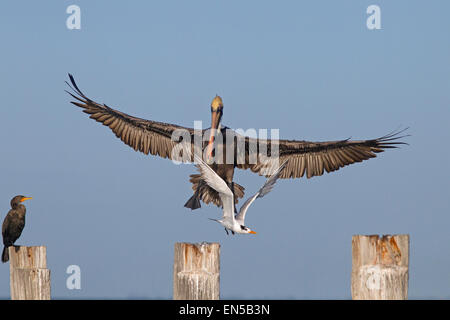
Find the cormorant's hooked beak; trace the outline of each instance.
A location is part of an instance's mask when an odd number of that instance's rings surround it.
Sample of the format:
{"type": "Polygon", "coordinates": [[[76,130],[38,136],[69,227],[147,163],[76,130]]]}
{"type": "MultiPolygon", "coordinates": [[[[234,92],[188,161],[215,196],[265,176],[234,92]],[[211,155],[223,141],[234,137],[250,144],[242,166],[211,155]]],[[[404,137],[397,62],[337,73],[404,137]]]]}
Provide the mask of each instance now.
{"type": "Polygon", "coordinates": [[[21,199],[20,202],[24,202],[24,201],[32,199],[32,197],[25,197],[21,199]]]}
{"type": "Polygon", "coordinates": [[[211,104],[211,127],[209,140],[207,150],[207,155],[212,158],[212,152],[215,134],[216,134],[216,131],[219,127],[221,119],[223,112],[223,104],[222,100],[220,96],[216,96],[213,100],[211,104]]]}

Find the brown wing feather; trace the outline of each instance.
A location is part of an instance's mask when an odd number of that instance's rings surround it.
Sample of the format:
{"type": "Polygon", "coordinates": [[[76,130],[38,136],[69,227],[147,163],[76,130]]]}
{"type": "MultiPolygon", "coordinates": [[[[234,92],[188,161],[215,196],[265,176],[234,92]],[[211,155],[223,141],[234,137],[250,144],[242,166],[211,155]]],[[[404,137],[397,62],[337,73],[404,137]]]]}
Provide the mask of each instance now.
{"type": "Polygon", "coordinates": [[[83,109],[83,112],[90,114],[90,118],[95,120],[110,128],[114,134],[126,144],[133,148],[135,151],[139,151],[147,154],[157,155],[164,158],[168,158],[172,159],[172,149],[179,141],[172,141],[172,133],[178,129],[186,130],[191,137],[191,145],[194,141],[193,136],[195,131],[191,128],[187,128],[177,125],[137,118],[109,107],[104,104],[100,104],[90,99],[83,94],[76,84],[73,76],[68,74],[72,85],[66,82],[75,94],[67,91],[71,96],[77,100],[71,103],[83,109]]]}
{"type": "MultiPolygon", "coordinates": [[[[194,193],[196,193],[198,188],[199,188],[198,192],[198,196],[205,204],[209,204],[211,202],[217,206],[223,206],[218,192],[205,183],[201,178],[201,174],[192,174],[190,180],[194,193]]],[[[234,196],[235,204],[239,203],[238,202],[244,195],[245,188],[237,183],[234,183],[234,196]]]]}
{"type": "MultiPolygon", "coordinates": [[[[346,140],[322,142],[315,142],[288,140],[278,140],[280,161],[289,160],[280,177],[284,179],[289,178],[299,178],[305,175],[308,179],[314,176],[318,176],[338,170],[343,167],[357,162],[361,162],[375,157],[377,153],[383,152],[385,149],[394,148],[407,143],[398,140],[409,135],[399,135],[409,128],[397,131],[379,138],[368,140],[346,140]]],[[[261,175],[270,176],[262,170],[267,167],[263,163],[259,156],[257,163],[253,164],[248,163],[249,155],[245,155],[246,163],[237,165],[238,168],[244,169],[248,169],[261,175]]],[[[268,155],[270,156],[271,145],[275,142],[268,140],[267,145],[268,155]]],[[[245,137],[247,143],[254,142],[254,139],[245,137]]],[[[268,166],[272,166],[271,161],[268,166]]],[[[248,154],[248,147],[246,151],[248,154]]]]}

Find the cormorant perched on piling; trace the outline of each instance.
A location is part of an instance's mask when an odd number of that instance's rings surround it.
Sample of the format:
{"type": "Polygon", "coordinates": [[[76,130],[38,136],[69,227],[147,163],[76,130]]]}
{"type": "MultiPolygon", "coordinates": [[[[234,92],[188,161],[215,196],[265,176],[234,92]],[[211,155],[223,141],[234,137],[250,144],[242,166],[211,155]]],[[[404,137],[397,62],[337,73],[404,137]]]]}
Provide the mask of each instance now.
{"type": "Polygon", "coordinates": [[[4,246],[2,254],[2,262],[4,263],[8,261],[9,259],[8,247],[12,246],[14,243],[20,236],[25,225],[25,219],[26,209],[22,202],[33,198],[19,195],[14,197],[11,201],[11,209],[8,213],[3,222],[2,226],[2,230],[3,242],[4,246]]]}

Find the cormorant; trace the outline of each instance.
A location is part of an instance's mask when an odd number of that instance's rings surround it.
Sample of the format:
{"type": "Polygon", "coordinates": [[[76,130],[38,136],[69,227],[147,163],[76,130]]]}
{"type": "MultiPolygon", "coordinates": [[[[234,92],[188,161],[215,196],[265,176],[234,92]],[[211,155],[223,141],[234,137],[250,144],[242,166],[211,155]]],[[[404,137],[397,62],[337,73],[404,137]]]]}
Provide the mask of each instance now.
{"type": "Polygon", "coordinates": [[[2,230],[3,242],[4,246],[2,254],[2,262],[4,263],[9,260],[9,256],[8,247],[12,246],[14,243],[20,236],[25,225],[25,219],[26,209],[22,202],[33,198],[19,195],[14,197],[11,201],[11,209],[6,216],[3,222],[2,226],[2,230]]]}

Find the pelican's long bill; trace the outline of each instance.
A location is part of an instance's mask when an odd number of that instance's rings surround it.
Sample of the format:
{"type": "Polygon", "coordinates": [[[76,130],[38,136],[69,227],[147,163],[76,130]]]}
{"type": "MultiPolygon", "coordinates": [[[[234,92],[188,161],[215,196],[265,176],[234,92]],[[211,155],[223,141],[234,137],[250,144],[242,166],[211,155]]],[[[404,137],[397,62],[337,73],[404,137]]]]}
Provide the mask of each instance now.
{"type": "Polygon", "coordinates": [[[219,129],[222,116],[223,112],[223,102],[220,96],[216,96],[213,100],[211,104],[211,127],[209,140],[208,144],[207,155],[212,158],[212,154],[214,139],[217,129],[219,129]]]}

